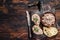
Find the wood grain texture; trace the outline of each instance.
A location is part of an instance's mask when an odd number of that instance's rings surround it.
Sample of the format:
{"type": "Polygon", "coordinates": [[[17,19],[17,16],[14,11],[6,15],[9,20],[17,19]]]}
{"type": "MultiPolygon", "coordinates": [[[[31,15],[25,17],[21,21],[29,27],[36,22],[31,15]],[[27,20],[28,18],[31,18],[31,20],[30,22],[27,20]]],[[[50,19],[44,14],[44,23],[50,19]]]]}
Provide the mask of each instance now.
{"type": "MultiPolygon", "coordinates": [[[[5,6],[0,6],[0,39],[3,40],[28,40],[28,30],[27,21],[26,12],[24,11],[29,10],[27,11],[37,10],[38,9],[37,6],[36,6],[29,8],[25,6],[19,5],[14,5],[16,6],[12,5],[8,5],[10,6],[3,5],[5,6]]],[[[47,38],[41,40],[60,40],[60,29],[59,27],[59,32],[57,36],[53,38],[47,38]]],[[[60,23],[60,10],[56,10],[56,17],[58,22],[60,23]]],[[[20,2],[25,2],[24,3],[26,2],[27,5],[28,1],[29,0],[24,0],[20,2]]],[[[19,1],[16,0],[16,1],[13,0],[12,2],[16,3],[17,2],[18,4],[19,1]]],[[[32,40],[37,40],[33,38],[32,40]]],[[[5,2],[5,1],[4,0],[4,2],[5,2]]],[[[59,23],[59,25],[60,25],[60,24],[59,23]]]]}

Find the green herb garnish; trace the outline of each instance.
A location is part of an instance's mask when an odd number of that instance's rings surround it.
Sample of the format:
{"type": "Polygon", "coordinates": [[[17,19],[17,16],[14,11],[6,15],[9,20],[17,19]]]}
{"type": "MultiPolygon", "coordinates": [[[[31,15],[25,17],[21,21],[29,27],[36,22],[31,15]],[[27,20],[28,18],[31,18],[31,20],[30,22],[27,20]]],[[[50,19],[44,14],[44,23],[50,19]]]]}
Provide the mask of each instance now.
{"type": "Polygon", "coordinates": [[[39,20],[36,18],[34,18],[34,21],[37,22],[39,20]]]}
{"type": "Polygon", "coordinates": [[[34,31],[38,32],[40,30],[36,27],[35,26],[34,31]]]}

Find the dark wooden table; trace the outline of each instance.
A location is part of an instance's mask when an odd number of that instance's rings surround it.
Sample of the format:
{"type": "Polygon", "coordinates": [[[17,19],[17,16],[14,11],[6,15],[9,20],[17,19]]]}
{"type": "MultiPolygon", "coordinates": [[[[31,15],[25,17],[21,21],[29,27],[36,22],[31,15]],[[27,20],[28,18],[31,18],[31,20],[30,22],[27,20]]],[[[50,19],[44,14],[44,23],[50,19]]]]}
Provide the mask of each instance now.
{"type": "MultiPolygon", "coordinates": [[[[3,40],[28,40],[28,30],[27,21],[26,12],[24,11],[28,10],[28,11],[32,10],[36,10],[39,9],[35,6],[36,7],[27,8],[21,7],[15,6],[17,7],[13,7],[13,9],[9,9],[6,7],[0,7],[0,39],[3,40]]],[[[59,32],[57,36],[53,38],[48,38],[43,40],[60,40],[60,27],[58,28],[59,30],[59,32]]],[[[56,16],[58,24],[60,25],[60,10],[56,10],[56,16]]],[[[31,40],[35,40],[37,39],[33,39],[31,40]]]]}

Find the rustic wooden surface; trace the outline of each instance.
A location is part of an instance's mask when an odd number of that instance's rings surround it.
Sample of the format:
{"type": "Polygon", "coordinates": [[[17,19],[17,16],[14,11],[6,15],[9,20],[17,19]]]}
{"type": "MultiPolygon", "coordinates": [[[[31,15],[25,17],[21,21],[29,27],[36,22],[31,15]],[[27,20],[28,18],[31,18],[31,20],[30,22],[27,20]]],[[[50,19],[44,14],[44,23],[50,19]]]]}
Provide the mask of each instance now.
{"type": "MultiPolygon", "coordinates": [[[[24,11],[28,10],[28,11],[32,10],[36,10],[39,9],[35,6],[30,8],[28,8],[25,6],[26,7],[17,5],[13,7],[13,5],[10,5],[10,9],[8,6],[2,5],[4,6],[0,6],[0,40],[28,40],[28,30],[27,21],[26,12],[24,11]]],[[[52,38],[47,38],[43,40],[60,40],[60,27],[58,27],[59,31],[58,35],[56,37],[52,38]]],[[[56,10],[56,16],[58,24],[60,25],[60,10],[56,10]]],[[[29,2],[25,0],[20,2],[25,2],[26,1],[25,5],[26,4],[29,2]]],[[[14,4],[16,1],[13,1],[14,4]]],[[[37,39],[33,39],[31,40],[35,40],[37,39]]],[[[18,4],[18,1],[17,2],[18,4]]]]}
{"type": "MultiPolygon", "coordinates": [[[[22,7],[21,9],[21,6],[19,10],[19,8],[15,9],[17,8],[13,9],[17,11],[14,13],[11,12],[11,13],[6,12],[5,14],[5,12],[6,8],[3,8],[4,11],[0,11],[1,14],[0,15],[1,16],[0,19],[0,39],[5,40],[6,39],[7,40],[11,40],[9,39],[13,40],[17,39],[16,40],[18,39],[19,40],[28,40],[28,30],[26,17],[26,13],[24,12],[28,9],[26,9],[22,7]]],[[[59,32],[57,36],[54,38],[48,38],[45,40],[60,40],[60,29],[59,27],[59,32]]],[[[56,11],[56,17],[58,22],[60,22],[59,19],[60,21],[60,10],[56,11]]],[[[35,10],[38,8],[35,7],[34,9],[34,7],[28,10],[35,10]]],[[[36,40],[35,38],[34,40],[36,40]]]]}

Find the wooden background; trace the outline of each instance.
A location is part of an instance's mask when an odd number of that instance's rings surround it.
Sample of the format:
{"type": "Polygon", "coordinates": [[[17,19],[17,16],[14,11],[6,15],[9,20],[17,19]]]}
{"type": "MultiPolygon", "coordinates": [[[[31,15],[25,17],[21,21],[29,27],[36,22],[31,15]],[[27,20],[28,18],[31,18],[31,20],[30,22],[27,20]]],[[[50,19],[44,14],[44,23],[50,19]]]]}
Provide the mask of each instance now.
{"type": "MultiPolygon", "coordinates": [[[[8,3],[8,5],[6,1],[7,0],[2,1],[4,2],[0,1],[0,40],[28,40],[28,32],[27,21],[26,12],[24,11],[29,10],[27,11],[33,10],[37,10],[38,9],[37,6],[30,7],[32,8],[27,7],[28,3],[30,3],[35,4],[34,3],[34,1],[28,0],[30,1],[26,0],[17,0],[19,1],[15,0],[12,0],[12,3],[17,3],[15,5],[13,4],[9,4],[10,0],[8,3]],[[20,1],[22,4],[19,4],[20,1]],[[33,3],[32,3],[32,2],[33,2],[33,3]]],[[[59,32],[57,36],[53,38],[48,38],[44,40],[60,40],[60,26],[59,28],[60,24],[60,8],[59,10],[60,7],[58,6],[57,5],[59,5],[60,1],[55,0],[54,2],[48,2],[52,5],[54,5],[55,7],[56,9],[56,14],[57,22],[59,26],[58,25],[59,32]],[[56,3],[56,6],[55,5],[55,1],[56,3]]],[[[36,40],[35,38],[34,40],[36,40]]],[[[33,40],[33,39],[32,38],[32,40],[33,40]]]]}

